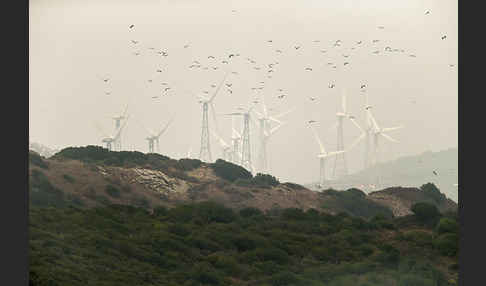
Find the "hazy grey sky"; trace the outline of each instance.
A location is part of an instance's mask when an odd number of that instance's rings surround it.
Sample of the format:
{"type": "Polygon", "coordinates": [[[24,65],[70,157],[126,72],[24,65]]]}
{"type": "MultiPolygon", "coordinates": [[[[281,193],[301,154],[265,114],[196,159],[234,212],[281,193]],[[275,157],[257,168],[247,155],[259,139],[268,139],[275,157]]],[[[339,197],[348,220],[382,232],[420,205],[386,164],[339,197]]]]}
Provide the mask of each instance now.
{"type": "MultiPolygon", "coordinates": [[[[296,107],[294,112],[281,119],[287,123],[270,140],[268,147],[271,172],[282,180],[303,183],[317,180],[319,168],[318,147],[306,122],[313,118],[328,151],[336,148],[336,134],[327,130],[334,124],[340,103],[340,87],[347,87],[348,111],[356,116],[359,124],[364,126],[363,97],[360,87],[364,82],[375,117],[382,128],[404,124],[405,128],[389,134],[401,143],[382,142],[382,160],[388,160],[429,150],[435,151],[458,146],[457,31],[457,1],[443,0],[340,0],[291,0],[131,1],[88,0],[84,1],[30,0],[29,60],[30,140],[54,147],[101,145],[101,136],[93,125],[96,120],[107,131],[113,130],[113,122],[110,118],[129,104],[128,112],[131,116],[122,139],[124,147],[147,152],[146,134],[137,121],[152,129],[159,129],[174,114],[175,121],[161,138],[161,153],[174,158],[184,157],[191,146],[193,155],[199,155],[201,126],[201,105],[188,91],[200,94],[221,80],[224,68],[238,71],[238,75],[231,74],[226,81],[233,84],[231,96],[223,87],[214,102],[218,113],[234,112],[238,106],[246,107],[251,99],[263,95],[272,115],[296,107]],[[218,66],[219,70],[188,69],[194,59],[204,66],[218,66]],[[163,89],[162,82],[166,82],[173,88],[169,95],[154,99],[163,89]],[[231,53],[241,53],[229,66],[221,63],[231,53]],[[267,78],[267,64],[277,61],[272,78],[267,78]],[[167,57],[156,55],[149,47],[169,52],[167,57]],[[383,51],[387,47],[405,49],[404,53],[383,51]],[[265,82],[263,90],[257,92],[250,89],[259,85],[260,80],[265,82]],[[285,99],[277,99],[279,87],[284,89],[285,99]],[[110,76],[108,85],[101,80],[104,75],[110,76]],[[341,47],[332,47],[337,39],[342,41],[341,47]],[[245,61],[247,57],[256,61],[255,66],[245,61]],[[337,84],[335,89],[327,88],[330,82],[337,84]],[[327,62],[335,63],[338,67],[334,70],[327,62]],[[209,55],[215,56],[216,60],[207,59],[209,55]],[[130,40],[140,41],[135,46],[130,40]],[[127,27],[131,24],[136,26],[131,30],[127,27]]],[[[359,145],[346,156],[351,171],[358,171],[363,166],[363,145],[359,145]]],[[[345,145],[349,145],[360,133],[349,121],[344,125],[345,145]]],[[[220,116],[218,120],[222,134],[229,143],[230,119],[220,116]]],[[[251,126],[252,160],[257,163],[257,128],[251,126]]],[[[213,158],[222,155],[216,141],[211,138],[213,158]]]]}

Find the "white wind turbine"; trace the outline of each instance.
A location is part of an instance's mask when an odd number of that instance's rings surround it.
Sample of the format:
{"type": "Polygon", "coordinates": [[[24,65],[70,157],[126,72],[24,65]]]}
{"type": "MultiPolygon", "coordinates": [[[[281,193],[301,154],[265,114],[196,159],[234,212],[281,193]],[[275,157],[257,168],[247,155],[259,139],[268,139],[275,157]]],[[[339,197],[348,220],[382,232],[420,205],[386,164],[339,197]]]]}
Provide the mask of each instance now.
{"type": "MultiPolygon", "coordinates": [[[[115,129],[113,130],[117,130],[120,129],[121,123],[122,120],[127,119],[127,115],[126,113],[128,108],[128,104],[127,104],[123,112],[123,113],[115,115],[111,118],[115,121],[115,129]]],[[[122,146],[121,145],[121,133],[120,135],[114,143],[114,149],[120,151],[121,151],[122,146]]]]}
{"type": "Polygon", "coordinates": [[[98,123],[95,123],[95,126],[102,135],[103,137],[101,141],[106,144],[106,148],[110,151],[112,151],[112,150],[114,146],[113,146],[117,141],[119,138],[121,134],[121,132],[125,126],[130,116],[126,116],[124,121],[122,125],[116,130],[111,134],[106,133],[101,127],[98,123]]]}
{"type": "Polygon", "coordinates": [[[159,139],[162,134],[167,130],[169,126],[172,122],[174,118],[171,118],[163,128],[157,133],[152,130],[148,128],[147,128],[140,123],[145,130],[149,133],[149,136],[145,138],[148,142],[149,153],[154,153],[154,144],[156,148],[156,152],[158,153],[160,152],[159,145],[159,139]]]}
{"type": "Polygon", "coordinates": [[[329,157],[335,156],[341,154],[345,152],[343,149],[343,151],[327,152],[324,147],[318,135],[316,130],[314,129],[312,125],[310,127],[320,148],[320,153],[316,156],[319,158],[320,162],[319,182],[319,186],[322,187],[326,181],[325,168],[326,159],[329,157]]]}
{"type": "Polygon", "coordinates": [[[293,111],[294,109],[284,112],[274,116],[270,116],[267,111],[267,109],[263,95],[261,98],[262,109],[262,113],[257,112],[259,111],[253,110],[253,111],[258,117],[258,121],[260,141],[260,147],[258,157],[259,164],[259,168],[261,173],[268,173],[268,167],[267,144],[269,139],[283,124],[283,122],[277,119],[293,111]],[[271,121],[276,122],[277,126],[271,129],[271,121]]]}
{"type": "Polygon", "coordinates": [[[241,157],[240,151],[241,147],[241,140],[242,138],[241,133],[236,130],[234,126],[234,116],[232,116],[231,119],[232,134],[231,139],[232,151],[231,158],[231,162],[237,164],[241,162],[237,159],[241,157]]]}

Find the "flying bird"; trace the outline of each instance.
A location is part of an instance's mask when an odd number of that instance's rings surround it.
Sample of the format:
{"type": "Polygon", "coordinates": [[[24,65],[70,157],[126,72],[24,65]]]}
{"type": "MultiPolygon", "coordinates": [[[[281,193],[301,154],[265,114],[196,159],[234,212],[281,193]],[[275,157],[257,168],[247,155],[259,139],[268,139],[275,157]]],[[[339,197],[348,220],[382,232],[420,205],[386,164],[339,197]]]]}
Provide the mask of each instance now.
{"type": "Polygon", "coordinates": [[[308,123],[310,124],[318,121],[313,120],[309,120],[308,123]]]}
{"type": "Polygon", "coordinates": [[[135,26],[132,24],[128,27],[131,29],[135,26]]]}
{"type": "Polygon", "coordinates": [[[223,60],[222,62],[223,64],[227,64],[229,63],[225,60],[223,60]]]}
{"type": "Polygon", "coordinates": [[[454,64],[451,64],[448,66],[453,67],[454,67],[454,64]]]}
{"type": "Polygon", "coordinates": [[[231,54],[227,57],[230,58],[236,56],[233,54],[231,54]]]}
{"type": "Polygon", "coordinates": [[[188,48],[189,46],[189,44],[184,45],[184,48],[188,48]]]}
{"type": "Polygon", "coordinates": [[[375,51],[372,53],[377,54],[381,51],[376,50],[378,51],[375,51]]]}
{"type": "Polygon", "coordinates": [[[110,92],[105,92],[105,95],[110,95],[112,93],[110,92]]]}
{"type": "Polygon", "coordinates": [[[442,40],[446,39],[447,36],[445,35],[441,37],[442,40]]]}
{"type": "Polygon", "coordinates": [[[158,96],[152,96],[152,98],[158,98],[158,96]]]}
{"type": "Polygon", "coordinates": [[[343,53],[343,57],[348,58],[350,56],[348,55],[344,55],[343,53]]]}
{"type": "Polygon", "coordinates": [[[273,41],[272,40],[268,40],[267,42],[272,43],[273,41]]]}
{"type": "Polygon", "coordinates": [[[170,90],[170,87],[168,87],[163,90],[166,91],[170,90]]]}
{"type": "Polygon", "coordinates": [[[282,53],[282,50],[278,50],[277,48],[276,52],[281,53],[282,53]]]}
{"type": "Polygon", "coordinates": [[[161,73],[163,71],[159,69],[158,69],[155,71],[161,73]]]}
{"type": "Polygon", "coordinates": [[[380,40],[376,39],[371,42],[375,43],[380,42],[378,41],[380,40]]]}
{"type": "Polygon", "coordinates": [[[317,98],[312,97],[308,98],[312,101],[313,101],[317,98]]]}
{"type": "Polygon", "coordinates": [[[214,88],[217,86],[214,84],[212,84],[211,87],[214,88]]]}
{"type": "Polygon", "coordinates": [[[366,86],[367,85],[363,84],[359,87],[362,89],[366,87],[366,86]]]}
{"type": "Polygon", "coordinates": [[[308,67],[306,68],[305,69],[305,70],[310,71],[312,71],[312,68],[308,67]]]}
{"type": "Polygon", "coordinates": [[[344,66],[350,63],[348,62],[344,62],[344,66]]]}
{"type": "Polygon", "coordinates": [[[102,80],[105,82],[108,82],[109,80],[109,78],[107,78],[102,80]]]}
{"type": "Polygon", "coordinates": [[[321,50],[321,53],[326,53],[326,50],[321,50]]]}
{"type": "Polygon", "coordinates": [[[378,26],[378,29],[384,29],[384,26],[378,26]]]}
{"type": "Polygon", "coordinates": [[[133,44],[137,44],[139,42],[135,40],[131,40],[131,41],[133,44]]]}
{"type": "Polygon", "coordinates": [[[434,169],[433,174],[437,176],[438,175],[436,171],[434,169]]]}
{"type": "Polygon", "coordinates": [[[213,67],[213,70],[217,70],[219,68],[217,67],[213,67]]]}
{"type": "Polygon", "coordinates": [[[277,97],[281,99],[287,95],[282,95],[284,94],[277,96],[277,97]]]}
{"type": "Polygon", "coordinates": [[[425,14],[426,15],[430,14],[430,11],[426,11],[425,14]]]}
{"type": "Polygon", "coordinates": [[[154,80],[150,79],[147,81],[151,83],[151,82],[154,80]]]}
{"type": "Polygon", "coordinates": [[[228,92],[232,94],[232,90],[231,89],[227,89],[228,92]]]}
{"type": "Polygon", "coordinates": [[[330,84],[329,87],[330,88],[334,88],[336,86],[334,84],[330,84]]]}
{"type": "Polygon", "coordinates": [[[358,45],[362,43],[362,41],[358,41],[357,43],[358,45]]]}
{"type": "Polygon", "coordinates": [[[415,57],[417,56],[413,54],[411,54],[408,56],[416,58],[415,57]]]}
{"type": "Polygon", "coordinates": [[[216,57],[212,56],[208,56],[208,59],[214,59],[216,57]]]}
{"type": "Polygon", "coordinates": [[[385,46],[385,51],[391,51],[392,50],[391,47],[387,46],[386,48],[385,46]]]}
{"type": "Polygon", "coordinates": [[[140,52],[134,52],[134,55],[138,56],[139,54],[140,56],[140,52]]]}
{"type": "Polygon", "coordinates": [[[298,46],[293,47],[297,50],[301,47],[299,46],[298,46]]]}

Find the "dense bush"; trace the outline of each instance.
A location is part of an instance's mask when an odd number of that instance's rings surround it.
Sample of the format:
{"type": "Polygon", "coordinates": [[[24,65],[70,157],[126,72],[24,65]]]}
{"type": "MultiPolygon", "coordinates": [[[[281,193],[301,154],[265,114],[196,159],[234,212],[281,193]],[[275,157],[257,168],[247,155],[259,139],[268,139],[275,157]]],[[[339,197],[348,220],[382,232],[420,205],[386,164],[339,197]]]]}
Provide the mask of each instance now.
{"type": "Polygon", "coordinates": [[[434,202],[439,203],[446,200],[447,199],[445,195],[446,194],[441,193],[439,189],[432,183],[429,183],[422,185],[420,188],[427,196],[431,198],[434,202]]]}
{"type": "Polygon", "coordinates": [[[253,185],[265,187],[271,186],[275,186],[279,184],[280,182],[274,176],[267,174],[257,173],[255,177],[252,180],[253,185]]]}
{"type": "Polygon", "coordinates": [[[440,215],[440,213],[436,206],[432,204],[424,202],[420,202],[413,205],[412,204],[411,210],[417,218],[421,221],[426,223],[436,221],[440,215]]]}
{"type": "Polygon", "coordinates": [[[456,220],[449,218],[443,217],[445,218],[441,218],[437,226],[437,231],[439,234],[448,233],[458,233],[459,229],[459,226],[456,220]]]}
{"type": "Polygon", "coordinates": [[[237,180],[238,179],[250,179],[252,178],[252,174],[244,168],[238,165],[219,159],[216,162],[210,165],[211,167],[214,171],[216,175],[222,178],[231,182],[233,182],[237,180]]]}
{"type": "Polygon", "coordinates": [[[380,214],[387,218],[393,217],[393,213],[390,209],[375,202],[367,199],[365,193],[357,189],[353,188],[346,191],[338,191],[331,189],[325,190],[320,194],[326,197],[323,207],[360,217],[371,218],[379,214],[380,214]]]}
{"type": "Polygon", "coordinates": [[[105,188],[105,192],[112,197],[117,198],[119,198],[121,195],[120,190],[112,185],[107,185],[105,188]]]}
{"type": "Polygon", "coordinates": [[[440,235],[434,240],[434,244],[438,250],[439,250],[442,255],[453,256],[457,255],[458,251],[458,245],[459,239],[457,234],[453,233],[446,233],[440,235]]]}

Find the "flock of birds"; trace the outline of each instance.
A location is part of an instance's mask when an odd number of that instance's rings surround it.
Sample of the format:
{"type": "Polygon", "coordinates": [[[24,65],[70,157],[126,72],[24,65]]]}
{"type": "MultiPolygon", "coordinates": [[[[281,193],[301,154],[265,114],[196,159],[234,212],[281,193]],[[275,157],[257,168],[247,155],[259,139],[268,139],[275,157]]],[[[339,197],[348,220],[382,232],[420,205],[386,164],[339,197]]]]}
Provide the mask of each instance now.
{"type": "MultiPolygon", "coordinates": [[[[225,56],[217,57],[213,55],[208,55],[204,65],[202,59],[193,60],[187,67],[191,70],[211,70],[215,71],[226,68],[227,69],[235,59],[242,58],[241,53],[229,53],[225,56]]],[[[337,59],[326,62],[328,67],[335,70],[340,66],[344,69],[351,64],[351,59],[352,51],[365,46],[365,41],[359,40],[346,47],[345,52],[342,52],[342,60],[337,59]]],[[[278,60],[267,63],[260,63],[251,57],[245,57],[244,61],[255,71],[266,71],[266,78],[270,80],[280,64],[278,60]]],[[[405,49],[397,48],[393,48],[390,46],[380,47],[376,46],[381,42],[379,38],[371,41],[372,50],[371,54],[376,55],[382,53],[397,53],[406,54],[410,57],[415,58],[417,57],[415,53],[406,53],[405,49]]],[[[166,82],[160,82],[161,88],[160,94],[151,96],[154,100],[162,96],[167,96],[174,88],[166,82]]],[[[158,49],[154,47],[146,47],[147,51],[147,55],[155,55],[164,58],[169,56],[168,50],[158,49]]],[[[140,40],[131,39],[130,44],[133,49],[132,55],[136,56],[142,56],[140,40]]],[[[282,88],[278,88],[276,98],[281,100],[289,95],[282,88]]],[[[344,50],[343,41],[338,39],[332,42],[331,49],[342,47],[344,50]]],[[[105,93],[108,97],[112,93],[109,87],[110,78],[106,77],[102,80],[107,84],[105,93]]],[[[260,85],[251,87],[251,91],[263,90],[265,86],[265,81],[260,81],[260,85]]],[[[232,83],[225,83],[227,95],[233,95],[232,83]]],[[[296,52],[303,50],[302,44],[293,45],[292,49],[296,52]]],[[[154,71],[158,76],[164,73],[163,67],[159,67],[154,71]]],[[[273,48],[276,54],[284,54],[283,48],[273,48]]],[[[315,69],[311,66],[307,66],[303,68],[307,72],[313,72],[315,69]]],[[[319,52],[324,54],[329,52],[329,49],[319,48],[319,52]]],[[[360,91],[366,92],[366,84],[361,84],[360,91]]],[[[132,24],[128,26],[129,31],[134,31],[136,27],[132,24]]],[[[187,49],[191,47],[190,43],[183,44],[183,49],[187,49]]],[[[146,80],[150,84],[155,84],[153,77],[146,80]]],[[[331,90],[337,86],[332,82],[328,86],[331,90]]],[[[266,44],[273,45],[274,41],[270,39],[266,44]]],[[[317,97],[309,97],[309,101],[315,101],[317,97]]],[[[319,44],[321,40],[314,40],[313,44],[319,44]]],[[[445,40],[448,36],[442,35],[440,39],[445,40]]],[[[209,90],[203,90],[202,93],[209,94],[209,90]]],[[[385,26],[378,26],[378,29],[383,30],[385,26]]],[[[238,71],[232,71],[232,74],[238,75],[238,71]]],[[[216,84],[212,84],[210,88],[215,88],[216,84]]],[[[425,15],[431,14],[430,11],[426,11],[425,15]]],[[[231,11],[236,14],[236,9],[231,11]]],[[[454,67],[453,63],[448,66],[454,67]]]]}

